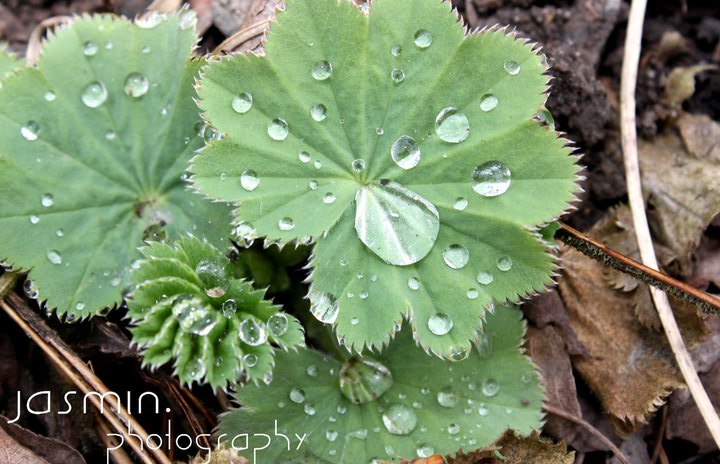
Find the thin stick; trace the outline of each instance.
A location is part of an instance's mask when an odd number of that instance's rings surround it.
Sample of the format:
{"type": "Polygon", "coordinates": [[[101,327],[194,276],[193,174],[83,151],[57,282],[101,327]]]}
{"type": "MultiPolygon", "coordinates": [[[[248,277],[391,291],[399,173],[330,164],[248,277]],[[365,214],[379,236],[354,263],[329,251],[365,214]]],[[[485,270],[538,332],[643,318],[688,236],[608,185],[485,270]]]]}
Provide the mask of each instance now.
{"type": "MultiPolygon", "coordinates": [[[[647,220],[642,192],[637,146],[635,92],[640,54],[643,23],[647,0],[632,0],[625,43],[621,81],[621,130],[628,194],[631,211],[642,262],[649,267],[658,270],[658,265],[654,250],[647,220]]],[[[720,420],[700,381],[675,320],[666,294],[655,287],[650,287],[652,297],[665,332],[682,374],[708,428],[719,448],[720,446],[720,420]]]]}
{"type": "Polygon", "coordinates": [[[670,294],[698,306],[701,310],[720,316],[720,299],[660,272],[650,268],[614,250],[569,226],[563,223],[559,223],[560,228],[556,234],[556,238],[573,247],[584,254],[602,263],[634,277],[647,284],[657,287],[670,294]]]}
{"type": "Polygon", "coordinates": [[[560,409],[546,404],[543,408],[549,413],[575,423],[586,429],[590,433],[601,442],[608,447],[618,460],[623,464],[631,464],[627,458],[617,446],[607,437],[601,432],[585,420],[572,414],[560,409]]]}
{"type": "Polygon", "coordinates": [[[118,447],[119,443],[114,437],[111,437],[112,432],[105,421],[101,419],[99,419],[96,426],[96,431],[106,450],[109,450],[110,455],[115,463],[116,464],[133,464],[132,460],[122,448],[118,447]]]}
{"type": "Polygon", "coordinates": [[[266,19],[253,24],[248,27],[237,32],[226,39],[213,50],[213,54],[218,54],[224,52],[230,52],[234,50],[243,43],[263,33],[267,29],[267,25],[272,21],[266,19]]]}

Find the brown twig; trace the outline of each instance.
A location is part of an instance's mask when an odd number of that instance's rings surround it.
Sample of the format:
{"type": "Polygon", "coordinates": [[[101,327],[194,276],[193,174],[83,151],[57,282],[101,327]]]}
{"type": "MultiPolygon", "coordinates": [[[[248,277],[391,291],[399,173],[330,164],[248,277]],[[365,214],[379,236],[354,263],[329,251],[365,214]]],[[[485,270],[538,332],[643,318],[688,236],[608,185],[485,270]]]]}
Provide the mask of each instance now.
{"type": "Polygon", "coordinates": [[[561,409],[549,405],[545,405],[544,408],[546,412],[570,421],[579,425],[585,429],[606,446],[607,446],[619,461],[623,464],[631,464],[627,458],[617,446],[607,437],[601,432],[585,420],[561,409]]]}
{"type": "Polygon", "coordinates": [[[650,461],[652,464],[656,463],[659,457],[660,453],[662,449],[662,443],[665,430],[667,424],[668,416],[668,408],[666,404],[662,409],[660,423],[656,436],[656,440],[653,451],[650,461]]]}

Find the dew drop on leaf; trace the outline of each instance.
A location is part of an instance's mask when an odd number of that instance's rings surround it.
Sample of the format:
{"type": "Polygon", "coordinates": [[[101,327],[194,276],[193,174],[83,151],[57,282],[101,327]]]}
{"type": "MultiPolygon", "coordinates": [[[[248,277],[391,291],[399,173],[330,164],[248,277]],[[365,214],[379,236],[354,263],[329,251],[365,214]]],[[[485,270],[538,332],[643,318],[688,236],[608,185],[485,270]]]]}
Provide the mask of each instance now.
{"type": "Polygon", "coordinates": [[[397,57],[401,56],[402,48],[398,43],[398,45],[394,45],[391,49],[391,52],[392,56],[397,57]]]}
{"type": "Polygon", "coordinates": [[[150,29],[155,27],[165,20],[165,14],[158,11],[150,11],[137,19],[136,24],[140,27],[146,29],[150,29]]]}
{"type": "Polygon", "coordinates": [[[56,95],[55,93],[51,91],[47,91],[44,95],[44,99],[49,102],[55,101],[56,99],[56,95]]]}
{"type": "Polygon", "coordinates": [[[227,299],[221,304],[221,309],[223,316],[229,319],[235,316],[235,314],[237,311],[237,302],[233,299],[227,299]]]}
{"type": "Polygon", "coordinates": [[[304,151],[302,151],[298,154],[298,158],[302,163],[306,163],[310,162],[311,159],[310,154],[304,151]]]}
{"type": "Polygon", "coordinates": [[[457,210],[461,211],[465,209],[468,205],[468,201],[466,198],[462,197],[458,197],[455,201],[453,207],[457,210]]]}
{"type": "Polygon", "coordinates": [[[22,136],[29,141],[33,141],[37,140],[40,128],[38,123],[34,121],[29,121],[23,126],[22,126],[20,131],[22,136]]]}
{"type": "Polygon", "coordinates": [[[289,133],[288,126],[287,122],[283,119],[277,118],[272,121],[268,126],[267,132],[270,137],[274,140],[278,141],[282,141],[286,139],[289,133]]]}
{"type": "Polygon", "coordinates": [[[249,169],[242,171],[240,180],[242,188],[247,191],[253,191],[259,186],[260,180],[257,175],[256,171],[249,169]]]}
{"type": "Polygon", "coordinates": [[[322,163],[318,160],[314,161],[313,165],[316,169],[320,169],[322,167],[322,163]]]}
{"type": "Polygon", "coordinates": [[[503,67],[508,74],[513,75],[517,75],[520,71],[520,67],[518,63],[514,61],[508,61],[504,62],[503,67]]]}
{"type": "Polygon", "coordinates": [[[88,41],[84,43],[83,48],[83,54],[86,56],[95,56],[99,48],[97,44],[91,41],[88,41]]]}
{"type": "Polygon", "coordinates": [[[196,266],[195,271],[200,280],[202,281],[206,289],[215,290],[221,290],[219,297],[223,295],[228,285],[227,278],[227,273],[224,262],[218,259],[207,258],[199,261],[196,266]]]}
{"type": "Polygon", "coordinates": [[[318,181],[312,180],[308,183],[308,188],[309,186],[310,190],[317,190],[319,187],[318,181]]]}
{"type": "Polygon", "coordinates": [[[405,78],[405,73],[400,69],[396,68],[391,71],[390,78],[397,84],[403,82],[405,78]]]}
{"type": "Polygon", "coordinates": [[[303,390],[298,388],[294,388],[290,391],[289,396],[289,398],[293,403],[300,404],[304,402],[305,400],[305,394],[303,390]]]}
{"type": "Polygon", "coordinates": [[[237,113],[242,114],[246,113],[252,108],[253,104],[253,96],[249,93],[245,92],[235,96],[231,102],[231,106],[233,110],[237,113]]]}
{"type": "Polygon", "coordinates": [[[319,368],[315,365],[311,365],[306,368],[306,374],[311,377],[317,377],[317,376],[319,372],[319,368]]]}
{"type": "Polygon", "coordinates": [[[283,217],[285,218],[280,219],[278,223],[278,228],[283,231],[289,231],[295,228],[295,224],[292,218],[288,217],[283,217]]]}
{"type": "Polygon", "coordinates": [[[420,29],[415,33],[414,38],[414,42],[417,47],[424,49],[430,47],[433,41],[432,34],[428,31],[424,29],[420,29]]]}
{"type": "Polygon", "coordinates": [[[267,327],[270,333],[274,337],[279,337],[283,335],[287,332],[288,328],[288,319],[286,315],[282,313],[276,313],[269,318],[267,322],[267,327]]]}
{"type": "Polygon", "coordinates": [[[415,412],[409,407],[403,404],[393,404],[383,413],[382,418],[384,426],[389,433],[395,435],[405,435],[409,434],[415,429],[418,420],[415,412]]]}
{"type": "Polygon", "coordinates": [[[484,417],[489,415],[489,411],[487,407],[483,405],[480,405],[478,409],[478,413],[479,415],[484,417]]]}
{"type": "Polygon", "coordinates": [[[189,379],[194,380],[198,380],[202,378],[206,373],[206,369],[204,364],[201,359],[196,359],[196,360],[189,362],[184,370],[189,379]]]}
{"type": "Polygon", "coordinates": [[[251,346],[258,346],[266,342],[268,335],[264,324],[253,317],[249,317],[240,323],[239,335],[240,339],[245,343],[251,346]]]}
{"type": "Polygon", "coordinates": [[[484,395],[489,397],[493,397],[498,394],[500,388],[499,384],[495,379],[490,378],[483,382],[481,390],[484,395]]]}
{"type": "Polygon", "coordinates": [[[484,271],[480,271],[478,274],[476,279],[479,284],[484,285],[488,285],[493,282],[494,278],[493,274],[489,272],[484,271]]]}
{"type": "Polygon", "coordinates": [[[473,300],[478,298],[479,294],[478,290],[473,288],[470,288],[466,293],[467,298],[473,300]]]}
{"type": "Polygon", "coordinates": [[[416,453],[419,458],[428,458],[432,457],[435,453],[435,452],[434,448],[430,445],[424,444],[419,444],[416,450],[416,453]]]}
{"type": "Polygon", "coordinates": [[[317,122],[321,122],[327,118],[327,107],[324,105],[319,103],[311,107],[310,113],[313,120],[317,122]]]}
{"type": "Polygon", "coordinates": [[[394,142],[391,148],[391,157],[396,164],[403,169],[408,170],[414,168],[420,162],[421,154],[420,148],[416,142],[411,136],[403,135],[394,142]]]}
{"type": "Polygon", "coordinates": [[[513,264],[512,258],[508,257],[502,257],[498,259],[496,264],[499,270],[504,272],[508,271],[512,268],[513,264]]]}
{"type": "Polygon", "coordinates": [[[181,29],[186,30],[192,27],[196,24],[196,15],[194,11],[189,9],[182,12],[179,18],[178,24],[181,29]]]}
{"type": "Polygon", "coordinates": [[[452,244],[447,247],[443,252],[443,259],[447,266],[453,269],[460,269],[466,266],[469,260],[469,253],[466,247],[458,244],[452,244]]]}
{"type": "Polygon", "coordinates": [[[437,116],[435,122],[435,129],[436,133],[441,140],[450,143],[460,143],[467,139],[469,135],[469,122],[466,116],[455,107],[445,107],[437,116]]]}
{"type": "Polygon", "coordinates": [[[493,350],[492,341],[489,335],[485,333],[481,333],[478,337],[478,341],[476,343],[477,352],[482,359],[487,359],[491,357],[493,350]]]}
{"type": "Polygon", "coordinates": [[[417,278],[413,277],[409,278],[407,283],[408,287],[412,290],[418,290],[420,287],[420,282],[417,278]]]}
{"type": "Polygon", "coordinates": [[[507,166],[501,162],[496,160],[490,160],[476,167],[472,175],[472,186],[475,192],[485,197],[493,197],[498,196],[506,192],[510,186],[511,182],[511,173],[507,166]]]}
{"type": "Polygon", "coordinates": [[[319,61],[314,63],[311,70],[311,74],[314,79],[320,81],[325,80],[331,77],[333,71],[332,64],[327,61],[319,61]]]}
{"type": "Polygon", "coordinates": [[[310,292],[309,296],[311,304],[310,310],[314,317],[321,322],[328,324],[334,323],[337,318],[339,310],[339,306],[337,300],[332,296],[326,293],[314,292],[310,292]]]}
{"type": "Polygon", "coordinates": [[[37,299],[38,297],[38,291],[33,281],[29,279],[26,279],[23,284],[23,289],[26,296],[31,299],[37,299]]]}
{"type": "Polygon", "coordinates": [[[384,129],[381,127],[377,127],[376,129],[376,133],[379,137],[380,136],[384,135],[384,129]]]}
{"type": "Polygon", "coordinates": [[[217,357],[214,363],[214,364],[216,367],[220,367],[223,363],[224,361],[223,357],[217,357]]]}
{"type": "Polygon", "coordinates": [[[110,130],[108,130],[105,135],[106,140],[110,141],[116,139],[116,134],[114,131],[110,130]]]}
{"type": "Polygon", "coordinates": [[[131,73],[126,77],[124,85],[124,90],[127,95],[133,98],[139,98],[145,95],[149,89],[150,85],[148,79],[144,75],[140,73],[135,72],[131,73]]]}
{"type": "Polygon", "coordinates": [[[330,442],[334,442],[337,438],[338,436],[338,432],[331,429],[327,429],[325,433],[326,440],[330,442]]]}
{"type": "Polygon", "coordinates": [[[444,313],[438,313],[431,316],[428,320],[427,326],[431,333],[440,336],[445,335],[450,332],[453,326],[453,322],[452,318],[448,315],[444,313]]]}
{"type": "Polygon", "coordinates": [[[356,325],[360,323],[359,318],[355,317],[354,317],[352,318],[351,319],[351,325],[356,325]]]}
{"type": "Polygon", "coordinates": [[[219,131],[213,127],[208,125],[204,128],[203,135],[204,140],[208,143],[216,141],[222,138],[223,134],[219,131]]]}
{"type": "Polygon", "coordinates": [[[258,359],[256,355],[252,354],[247,354],[243,356],[243,361],[246,366],[250,368],[251,368],[257,365],[258,359]]]}
{"type": "Polygon", "coordinates": [[[326,204],[331,204],[335,202],[336,201],[336,197],[334,193],[329,192],[325,194],[323,198],[323,202],[326,204]]]}
{"type": "Polygon", "coordinates": [[[94,81],[87,85],[84,89],[81,95],[81,100],[88,108],[96,108],[102,105],[107,99],[108,94],[105,86],[102,82],[94,81]]]}
{"type": "Polygon", "coordinates": [[[480,107],[482,111],[487,112],[491,111],[497,107],[498,103],[498,98],[494,95],[490,94],[486,94],[481,97],[480,103],[480,107]]]}
{"type": "Polygon", "coordinates": [[[356,159],[352,161],[351,166],[353,170],[357,173],[359,173],[365,170],[366,165],[364,160],[360,159],[356,159]]]}
{"type": "Polygon", "coordinates": [[[55,234],[56,234],[57,237],[64,237],[65,234],[63,229],[58,229],[55,234]]]}
{"type": "Polygon", "coordinates": [[[446,408],[453,408],[457,406],[459,402],[459,396],[453,389],[453,388],[448,386],[441,389],[437,394],[437,403],[446,408]]]}
{"type": "Polygon", "coordinates": [[[146,46],[143,47],[141,51],[144,54],[149,54],[151,51],[151,47],[146,45],[146,46]]]}
{"type": "Polygon", "coordinates": [[[460,426],[457,424],[453,423],[448,426],[447,430],[449,434],[454,435],[458,434],[460,431],[460,426]]]}
{"type": "Polygon", "coordinates": [[[75,309],[78,311],[82,311],[85,307],[85,304],[81,302],[79,302],[75,305],[75,309]]]}
{"type": "Polygon", "coordinates": [[[314,416],[316,413],[316,409],[314,405],[309,404],[305,404],[303,409],[304,409],[305,414],[306,414],[309,416],[314,416]]]}
{"type": "Polygon", "coordinates": [[[430,202],[411,191],[394,182],[384,182],[363,187],[356,193],[356,204],[355,227],[359,240],[388,264],[404,266],[414,264],[426,256],[434,245],[438,235],[440,223],[438,210],[430,202]]]}
{"type": "Polygon", "coordinates": [[[29,222],[34,225],[39,223],[40,219],[39,217],[35,215],[31,215],[29,218],[29,222]]]}
{"type": "Polygon", "coordinates": [[[46,256],[48,260],[51,264],[58,265],[62,264],[62,258],[60,254],[56,251],[55,250],[51,250],[46,253],[46,256]]]}

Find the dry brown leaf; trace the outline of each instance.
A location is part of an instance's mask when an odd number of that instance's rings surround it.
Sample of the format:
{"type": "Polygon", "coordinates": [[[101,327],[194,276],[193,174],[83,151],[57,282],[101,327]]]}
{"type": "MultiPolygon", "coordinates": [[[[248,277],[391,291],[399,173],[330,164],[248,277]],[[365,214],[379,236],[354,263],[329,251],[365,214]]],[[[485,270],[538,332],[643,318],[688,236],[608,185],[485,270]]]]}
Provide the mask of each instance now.
{"type": "Polygon", "coordinates": [[[562,300],[556,290],[553,289],[545,293],[538,295],[527,301],[522,306],[523,312],[528,320],[532,322],[535,326],[541,329],[547,325],[551,324],[560,330],[565,343],[567,352],[573,356],[587,356],[587,351],[577,338],[569,323],[567,311],[562,300]]]}
{"type": "Polygon", "coordinates": [[[28,449],[23,447],[14,440],[0,427],[0,463],[7,464],[51,464],[45,460],[37,456],[28,449]]]}
{"type": "Polygon", "coordinates": [[[8,423],[8,419],[0,414],[0,464],[85,464],[85,460],[80,453],[63,442],[38,435],[17,425],[8,423]]]}
{"type": "Polygon", "coordinates": [[[477,451],[466,455],[460,455],[448,460],[448,464],[573,464],[576,453],[567,451],[566,445],[562,443],[556,444],[548,439],[539,437],[538,432],[533,432],[529,437],[518,437],[511,431],[507,431],[494,445],[484,450],[477,451]]]}
{"type": "Polygon", "coordinates": [[[200,455],[190,460],[188,464],[247,464],[249,460],[239,455],[239,450],[225,449],[221,446],[209,454],[211,455],[200,455]]]}

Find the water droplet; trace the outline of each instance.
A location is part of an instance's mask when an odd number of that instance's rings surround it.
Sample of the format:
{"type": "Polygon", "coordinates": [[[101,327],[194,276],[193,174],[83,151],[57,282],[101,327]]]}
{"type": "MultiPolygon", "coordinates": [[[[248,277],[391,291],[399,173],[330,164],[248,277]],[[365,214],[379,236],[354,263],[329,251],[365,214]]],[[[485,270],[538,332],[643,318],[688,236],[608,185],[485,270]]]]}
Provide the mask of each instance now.
{"type": "Polygon", "coordinates": [[[143,47],[141,51],[144,54],[149,54],[151,51],[151,47],[146,45],[146,46],[143,47]]]}
{"type": "Polygon", "coordinates": [[[418,290],[421,286],[420,282],[417,278],[413,277],[412,277],[408,279],[407,283],[408,287],[412,290],[418,290]]]}
{"type": "Polygon", "coordinates": [[[310,113],[313,120],[317,122],[321,122],[327,118],[327,107],[322,104],[317,104],[312,107],[310,113]]]}
{"type": "Polygon", "coordinates": [[[319,373],[319,369],[318,367],[314,365],[311,365],[307,367],[306,372],[308,376],[313,377],[317,377],[318,373],[319,373]]]}
{"type": "Polygon", "coordinates": [[[351,325],[355,325],[359,324],[359,318],[355,317],[352,317],[351,320],[351,325]]]}
{"type": "Polygon", "coordinates": [[[64,237],[65,234],[63,229],[59,229],[57,230],[56,231],[56,236],[59,237],[64,237]]]}
{"type": "Polygon", "coordinates": [[[49,102],[55,101],[56,99],[56,95],[55,93],[51,91],[47,91],[44,95],[44,99],[49,102]]]}
{"type": "Polygon", "coordinates": [[[421,444],[417,446],[416,452],[417,456],[421,458],[427,458],[432,457],[435,453],[435,452],[434,448],[430,445],[425,444],[421,444]]]}
{"type": "Polygon", "coordinates": [[[28,121],[20,130],[21,134],[25,139],[29,141],[33,141],[37,140],[40,128],[38,123],[34,121],[28,121]]]}
{"type": "Polygon", "coordinates": [[[40,218],[39,217],[35,215],[31,215],[29,218],[29,222],[32,224],[38,224],[40,220],[40,218]]]}
{"type": "Polygon", "coordinates": [[[368,298],[369,294],[367,291],[362,291],[361,293],[360,291],[359,298],[362,300],[364,300],[368,298]]]}
{"type": "Polygon", "coordinates": [[[471,350],[460,347],[453,347],[450,352],[448,358],[451,361],[456,362],[461,361],[467,359],[469,355],[471,350]]]}
{"type": "Polygon", "coordinates": [[[394,142],[391,148],[391,156],[394,162],[403,169],[408,170],[414,168],[420,162],[421,154],[420,148],[416,142],[411,136],[403,135],[394,142]]]}
{"type": "Polygon", "coordinates": [[[98,50],[98,46],[95,42],[88,41],[84,43],[83,48],[83,54],[86,56],[95,56],[98,50]]]}
{"type": "Polygon", "coordinates": [[[439,214],[435,206],[422,197],[394,182],[383,182],[379,185],[374,184],[361,188],[356,195],[356,206],[355,227],[359,240],[388,264],[405,266],[416,263],[427,255],[435,244],[439,230],[439,214]]]}
{"type": "Polygon", "coordinates": [[[32,280],[28,279],[26,279],[23,284],[23,289],[26,296],[31,299],[37,299],[38,297],[38,292],[37,288],[32,280]]]}
{"type": "Polygon", "coordinates": [[[395,45],[391,48],[391,52],[392,56],[397,57],[398,57],[401,55],[402,49],[401,45],[397,44],[399,45],[395,45]]]}
{"type": "Polygon", "coordinates": [[[435,131],[439,138],[444,141],[450,143],[460,143],[467,139],[469,135],[469,122],[466,116],[455,107],[445,107],[437,116],[435,122],[435,131]]]}
{"type": "Polygon", "coordinates": [[[113,44],[111,42],[107,42],[105,45],[105,49],[109,50],[113,49],[113,44]]]}
{"type": "Polygon", "coordinates": [[[465,210],[468,205],[468,200],[463,197],[459,197],[455,200],[454,205],[454,209],[458,210],[460,211],[465,210]]]}
{"type": "Polygon", "coordinates": [[[472,288],[468,290],[466,294],[467,298],[473,300],[478,298],[479,294],[478,290],[473,288],[472,288]]]}
{"type": "Polygon", "coordinates": [[[314,405],[309,404],[305,404],[304,408],[304,412],[308,415],[310,416],[314,416],[316,413],[316,409],[314,405]]]}
{"type": "Polygon", "coordinates": [[[224,361],[223,357],[217,357],[214,363],[214,364],[216,367],[220,367],[223,363],[224,361]]]}
{"type": "Polygon", "coordinates": [[[453,423],[448,426],[447,430],[449,434],[454,435],[458,434],[460,431],[460,426],[457,424],[453,423]]]}
{"type": "Polygon", "coordinates": [[[553,129],[555,128],[555,124],[554,119],[551,113],[547,109],[543,107],[535,115],[532,119],[540,123],[541,125],[550,127],[553,129]]]}
{"type": "Polygon", "coordinates": [[[396,68],[392,70],[390,75],[392,80],[397,84],[403,82],[405,78],[405,73],[400,69],[396,68]]]}
{"type": "Polygon", "coordinates": [[[493,274],[485,271],[480,271],[477,276],[477,282],[481,284],[482,285],[488,285],[493,282],[494,278],[493,274]]]}
{"type": "Polygon", "coordinates": [[[393,376],[386,366],[371,358],[367,357],[352,357],[343,366],[339,375],[339,382],[341,391],[345,397],[355,404],[364,404],[372,402],[384,394],[393,384],[393,376]]]}
{"type": "Polygon", "coordinates": [[[207,258],[199,261],[195,269],[196,274],[204,284],[208,296],[215,297],[220,297],[224,295],[228,285],[227,271],[226,267],[227,263],[219,258],[207,258]]]}
{"type": "Polygon", "coordinates": [[[274,140],[278,141],[282,141],[286,139],[289,133],[288,126],[287,122],[283,119],[277,118],[272,121],[268,126],[267,132],[270,137],[274,140]]]}
{"type": "Polygon", "coordinates": [[[431,316],[428,320],[427,326],[431,333],[440,336],[445,335],[450,332],[453,326],[453,322],[452,318],[448,315],[444,313],[438,313],[431,316]]]}
{"type": "Polygon", "coordinates": [[[498,103],[498,98],[494,95],[490,94],[486,94],[481,97],[480,103],[480,107],[482,111],[487,112],[491,111],[497,107],[498,103]]]}
{"type": "Polygon", "coordinates": [[[241,340],[245,343],[251,346],[258,346],[266,342],[268,335],[264,324],[253,317],[249,317],[240,323],[239,335],[241,340]]]}
{"type": "Polygon", "coordinates": [[[325,80],[331,77],[333,71],[332,64],[327,61],[319,61],[314,63],[311,70],[311,74],[314,79],[320,81],[325,80]]]}
{"type": "Polygon", "coordinates": [[[116,138],[116,134],[114,131],[110,130],[108,130],[105,135],[106,140],[108,140],[110,141],[115,139],[116,138]]]}
{"type": "Polygon", "coordinates": [[[513,262],[511,258],[506,256],[507,257],[502,257],[497,260],[497,266],[499,270],[505,272],[509,271],[512,267],[513,266],[513,262]]]}
{"type": "Polygon", "coordinates": [[[258,361],[258,357],[254,354],[248,353],[250,354],[245,354],[243,357],[243,361],[246,366],[250,368],[256,366],[258,361]]]}
{"type": "Polygon", "coordinates": [[[313,165],[316,169],[320,169],[322,167],[322,163],[318,160],[314,161],[313,165]]]}
{"type": "Polygon", "coordinates": [[[431,45],[433,40],[432,35],[428,30],[420,29],[415,33],[414,38],[414,42],[416,46],[423,49],[427,48],[431,45]]]}
{"type": "Polygon", "coordinates": [[[484,197],[493,197],[498,196],[506,192],[510,186],[511,182],[511,173],[507,166],[499,161],[493,160],[484,163],[476,167],[472,175],[473,190],[484,197]]]}
{"type": "Polygon", "coordinates": [[[359,173],[365,170],[366,165],[364,160],[360,159],[356,159],[352,161],[351,166],[353,170],[354,171],[358,173],[359,173]]]}
{"type": "Polygon", "coordinates": [[[286,333],[288,329],[289,323],[288,319],[286,315],[282,313],[276,313],[270,317],[267,322],[267,327],[270,333],[274,337],[280,337],[286,333]]]}
{"type": "Polygon", "coordinates": [[[492,345],[492,341],[490,337],[487,333],[481,333],[478,337],[478,341],[476,342],[476,346],[479,356],[484,359],[488,359],[492,354],[493,350],[492,345]]]}
{"type": "Polygon", "coordinates": [[[154,28],[155,27],[165,20],[165,14],[158,11],[150,11],[137,19],[136,24],[140,27],[146,29],[154,28]]]}
{"type": "Polygon", "coordinates": [[[326,293],[310,292],[309,296],[311,304],[310,310],[314,317],[321,322],[328,324],[333,324],[337,318],[339,310],[339,306],[338,303],[334,297],[326,293]]]}
{"type": "Polygon", "coordinates": [[[484,395],[490,397],[497,395],[500,387],[498,382],[494,379],[490,378],[483,383],[481,390],[484,395]]]}
{"type": "Polygon", "coordinates": [[[84,89],[81,95],[81,100],[88,108],[96,108],[102,105],[107,99],[108,94],[106,88],[102,82],[94,81],[87,85],[84,89]]]}
{"type": "Polygon", "coordinates": [[[233,299],[228,299],[222,303],[221,308],[223,316],[229,319],[230,318],[234,317],[237,311],[237,302],[233,299]]]}
{"type": "Polygon", "coordinates": [[[406,435],[412,432],[415,428],[417,424],[417,416],[413,409],[402,404],[393,404],[382,414],[383,423],[386,429],[390,434],[397,435],[406,435]]]}
{"type": "Polygon", "coordinates": [[[285,218],[280,219],[278,223],[278,228],[283,231],[289,231],[295,228],[295,224],[292,218],[288,217],[283,217],[285,218]]]}
{"type": "Polygon", "coordinates": [[[256,171],[249,169],[247,169],[242,172],[240,182],[241,182],[241,186],[244,190],[249,191],[253,191],[259,186],[260,180],[257,175],[256,171]]]}
{"type": "Polygon", "coordinates": [[[517,75],[520,71],[520,67],[518,63],[514,61],[508,61],[504,62],[503,67],[508,74],[513,75],[517,75]]]}
{"type": "Polygon", "coordinates": [[[452,388],[448,386],[440,390],[437,394],[437,400],[440,405],[446,408],[453,408],[457,406],[460,398],[456,392],[452,388]]]}
{"type": "Polygon", "coordinates": [[[252,108],[253,104],[253,96],[249,93],[245,92],[235,96],[231,102],[231,106],[233,110],[237,113],[242,114],[246,113],[252,108]]]}
{"type": "Polygon", "coordinates": [[[381,127],[377,127],[376,129],[376,133],[379,137],[380,136],[384,135],[384,129],[381,127]]]}
{"type": "Polygon", "coordinates": [[[317,190],[319,187],[319,185],[317,181],[313,180],[308,183],[308,188],[309,186],[310,190],[317,190]]]}
{"type": "Polygon", "coordinates": [[[202,378],[206,373],[206,369],[204,364],[201,359],[196,359],[196,360],[189,362],[185,368],[184,371],[190,380],[198,380],[202,378]]]}
{"type": "Polygon", "coordinates": [[[140,73],[135,72],[130,74],[125,78],[124,90],[127,95],[133,98],[139,98],[146,94],[150,87],[148,79],[144,75],[140,73]]]}
{"type": "Polygon", "coordinates": [[[480,405],[478,409],[478,413],[479,415],[484,417],[489,415],[489,411],[487,407],[483,405],[480,405]]]}
{"type": "Polygon", "coordinates": [[[329,192],[325,194],[323,198],[323,202],[326,204],[331,204],[335,202],[336,200],[336,195],[330,192],[329,192]]]}
{"type": "Polygon", "coordinates": [[[62,264],[62,258],[60,254],[56,251],[55,250],[51,250],[46,253],[46,256],[49,262],[55,265],[59,265],[62,264]]]}
{"type": "Polygon", "coordinates": [[[305,394],[303,390],[298,388],[294,388],[290,391],[289,398],[293,403],[300,404],[305,401],[305,394]]]}
{"type": "Polygon", "coordinates": [[[213,127],[208,125],[209,126],[204,127],[203,133],[203,137],[206,142],[209,143],[222,139],[224,135],[213,127]]]}
{"type": "Polygon", "coordinates": [[[180,15],[178,22],[180,29],[186,30],[192,27],[196,24],[196,15],[193,10],[187,9],[180,15]]]}
{"type": "Polygon", "coordinates": [[[298,154],[298,156],[299,160],[303,163],[308,163],[311,159],[311,158],[310,154],[304,151],[303,151],[298,154]]]}
{"type": "Polygon", "coordinates": [[[443,259],[447,266],[453,269],[460,269],[466,266],[469,260],[469,253],[466,247],[458,244],[452,244],[446,248],[443,252],[443,259]]]}

